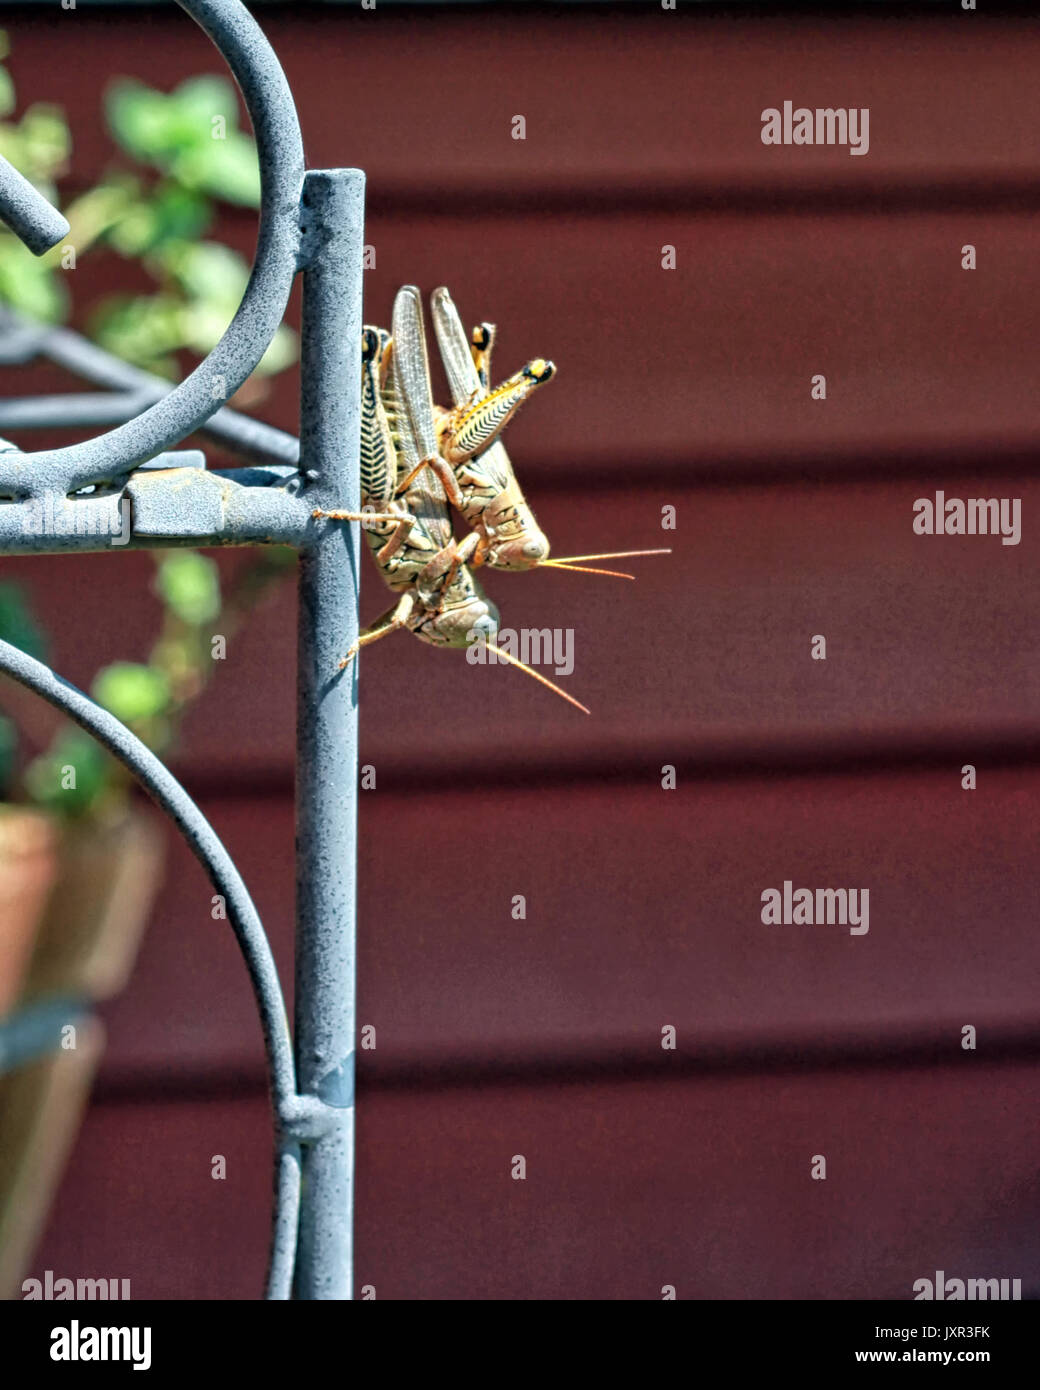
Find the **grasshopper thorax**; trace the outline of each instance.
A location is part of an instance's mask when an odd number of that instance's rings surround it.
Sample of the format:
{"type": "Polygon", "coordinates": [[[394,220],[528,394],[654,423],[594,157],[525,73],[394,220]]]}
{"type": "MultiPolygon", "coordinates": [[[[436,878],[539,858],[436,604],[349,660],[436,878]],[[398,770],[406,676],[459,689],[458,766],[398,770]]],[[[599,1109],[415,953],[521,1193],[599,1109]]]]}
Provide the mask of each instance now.
{"type": "Polygon", "coordinates": [[[448,589],[444,591],[436,608],[424,607],[416,612],[409,624],[416,636],[432,645],[463,648],[477,641],[493,641],[498,631],[499,623],[499,612],[496,606],[479,588],[467,568],[462,566],[448,589]]]}

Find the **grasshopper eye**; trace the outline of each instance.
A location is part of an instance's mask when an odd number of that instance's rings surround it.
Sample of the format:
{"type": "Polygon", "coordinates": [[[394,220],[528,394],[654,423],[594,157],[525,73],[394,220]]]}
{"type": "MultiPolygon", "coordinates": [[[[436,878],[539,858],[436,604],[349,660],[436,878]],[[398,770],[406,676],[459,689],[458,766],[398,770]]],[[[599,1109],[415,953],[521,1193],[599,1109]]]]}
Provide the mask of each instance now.
{"type": "Polygon", "coordinates": [[[522,552],[525,558],[533,560],[540,560],[546,558],[548,553],[548,548],[543,541],[533,539],[528,541],[523,545],[522,552]]]}

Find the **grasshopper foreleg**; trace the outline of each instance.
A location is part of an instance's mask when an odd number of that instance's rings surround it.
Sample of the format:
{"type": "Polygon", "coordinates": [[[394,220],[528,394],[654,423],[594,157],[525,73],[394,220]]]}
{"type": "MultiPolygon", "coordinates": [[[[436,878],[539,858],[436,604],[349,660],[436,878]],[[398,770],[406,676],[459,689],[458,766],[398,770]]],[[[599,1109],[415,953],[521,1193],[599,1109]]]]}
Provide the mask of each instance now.
{"type": "Polygon", "coordinates": [[[471,532],[461,543],[454,546],[454,553],[442,587],[442,593],[448,591],[454,582],[459,568],[470,561],[479,544],[480,538],[476,532],[471,532]]]}
{"type": "Polygon", "coordinates": [[[367,511],[357,512],[342,510],[332,510],[314,509],[311,514],[312,518],[363,522],[368,521],[397,521],[401,519],[401,513],[367,511]]]}
{"type": "Polygon", "coordinates": [[[376,554],[377,563],[384,565],[398,551],[408,538],[415,523],[415,518],[408,514],[400,518],[399,523],[386,543],[376,554]]]}
{"type": "Polygon", "coordinates": [[[312,512],[313,518],[324,518],[334,520],[392,522],[396,523],[395,529],[385,544],[376,554],[377,561],[382,564],[389,560],[407,540],[416,520],[411,514],[395,512],[382,513],[378,512],[367,512],[357,513],[339,510],[328,511],[317,509],[312,512]]]}
{"type": "Polygon", "coordinates": [[[362,647],[370,644],[406,626],[414,605],[414,596],[410,593],[404,593],[397,604],[376,619],[368,629],[363,630],[349,648],[346,656],[339,664],[339,669],[344,669],[355,659],[362,647]]]}
{"type": "Polygon", "coordinates": [[[480,538],[476,532],[472,532],[460,543],[453,539],[430,559],[416,577],[416,590],[422,602],[428,607],[436,608],[442,595],[451,587],[461,566],[469,562],[477,548],[480,538]]]}

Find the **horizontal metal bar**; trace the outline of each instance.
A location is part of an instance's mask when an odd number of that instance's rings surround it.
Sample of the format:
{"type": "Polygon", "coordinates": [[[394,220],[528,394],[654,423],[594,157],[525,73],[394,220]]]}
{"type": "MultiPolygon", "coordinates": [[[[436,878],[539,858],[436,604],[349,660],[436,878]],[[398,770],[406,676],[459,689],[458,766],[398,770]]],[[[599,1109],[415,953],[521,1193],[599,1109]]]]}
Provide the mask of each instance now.
{"type": "Polygon", "coordinates": [[[121,392],[117,393],[98,392],[94,393],[73,393],[10,398],[0,401],[0,430],[7,431],[58,428],[100,427],[121,423],[138,415],[152,403],[152,398],[138,393],[121,392]]]}
{"type": "MultiPolygon", "coordinates": [[[[107,419],[76,418],[74,401],[91,402],[92,395],[35,398],[41,404],[37,413],[32,411],[32,398],[16,401],[0,401],[0,431],[99,424],[127,421],[174,390],[170,382],[125,362],[70,329],[34,323],[0,307],[0,363],[26,363],[39,355],[92,383],[123,394],[107,419]],[[51,401],[64,403],[62,415],[52,414],[51,401]],[[13,418],[13,407],[17,407],[18,419],[13,418]]],[[[249,462],[295,465],[299,458],[299,440],[293,435],[223,406],[200,427],[198,432],[249,462]]]]}
{"type": "Polygon", "coordinates": [[[82,553],[160,546],[227,546],[278,544],[299,548],[341,524],[312,518],[313,501],[298,494],[298,474],[289,468],[212,471],[183,464],[199,460],[192,450],[161,456],[130,476],[122,489],[105,494],[69,497],[53,492],[0,503],[0,555],[82,553]]]}
{"type": "Polygon", "coordinates": [[[68,235],[70,228],[68,221],[7,159],[0,155],[0,218],[36,256],[44,254],[68,235]]]}
{"type": "Polygon", "coordinates": [[[206,466],[205,454],[200,450],[178,449],[165,452],[139,466],[137,472],[174,469],[175,468],[189,468],[197,470],[204,470],[206,466]]]}

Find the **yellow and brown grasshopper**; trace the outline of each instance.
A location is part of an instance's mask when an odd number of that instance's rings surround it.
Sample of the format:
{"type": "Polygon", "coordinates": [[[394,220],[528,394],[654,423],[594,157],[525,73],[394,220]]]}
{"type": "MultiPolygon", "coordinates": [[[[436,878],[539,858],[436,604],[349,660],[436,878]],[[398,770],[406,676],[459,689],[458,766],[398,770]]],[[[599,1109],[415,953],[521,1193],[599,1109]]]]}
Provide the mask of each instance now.
{"type": "Polygon", "coordinates": [[[587,707],[492,642],[498,630],[498,610],[482,591],[467,563],[480,543],[475,531],[458,543],[452,533],[448,496],[456,506],[462,501],[450,469],[437,455],[433,406],[420,301],[409,286],[398,292],[393,309],[393,334],[366,326],[362,340],[361,513],[315,510],[314,517],[360,521],[383,580],[400,596],[395,604],[358,635],[339,667],[347,667],[363,647],[399,629],[408,629],[421,640],[437,646],[465,647],[479,640],[509,664],[516,665],[587,714],[587,707]]]}
{"type": "Polygon", "coordinates": [[[550,544],[528,505],[499,436],[520,405],[556,374],[554,363],[537,358],[493,390],[490,385],[490,365],[496,330],[493,323],[480,323],[468,338],[448,290],[442,286],[431,294],[431,310],[437,339],[455,408],[437,412],[437,437],[440,456],[452,467],[460,500],[448,489],[449,496],[479,537],[472,563],[520,573],[541,566],[633,578],[614,571],[584,568],[581,562],[671,553],[668,549],[617,552],[550,559],[550,544]]]}

